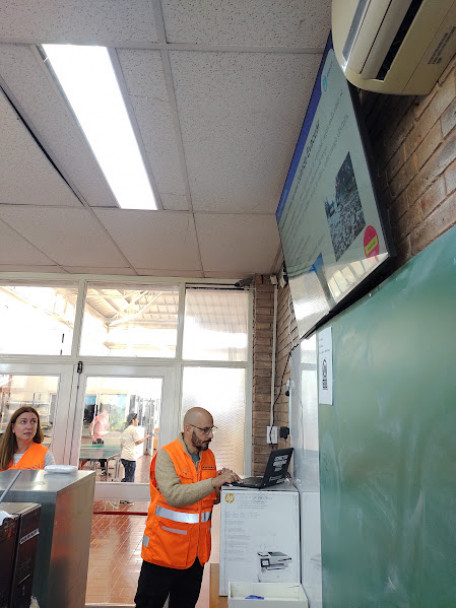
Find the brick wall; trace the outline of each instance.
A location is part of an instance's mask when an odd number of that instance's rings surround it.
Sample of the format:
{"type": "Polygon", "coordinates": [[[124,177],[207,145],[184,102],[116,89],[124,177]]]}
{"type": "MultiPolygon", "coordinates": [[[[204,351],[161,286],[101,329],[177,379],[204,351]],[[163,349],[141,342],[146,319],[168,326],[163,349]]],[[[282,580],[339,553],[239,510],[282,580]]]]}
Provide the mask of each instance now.
{"type": "Polygon", "coordinates": [[[397,254],[396,267],[400,267],[409,259],[421,251],[456,222],[456,57],[428,96],[412,97],[377,95],[361,92],[360,97],[371,144],[380,185],[380,199],[387,207],[397,254]]]}
{"type": "Polygon", "coordinates": [[[272,363],[273,343],[274,305],[274,287],[271,282],[269,276],[256,275],[254,280],[253,333],[253,347],[252,428],[252,474],[261,474],[270,449],[266,441],[266,430],[270,422],[271,400],[272,363]]]}
{"type": "MultiPolygon", "coordinates": [[[[288,399],[285,393],[287,380],[289,376],[288,362],[290,351],[290,338],[294,343],[298,343],[298,336],[291,299],[283,296],[290,293],[288,287],[277,290],[277,318],[282,320],[277,325],[275,362],[274,397],[271,393],[271,383],[273,374],[274,310],[274,296],[275,288],[271,281],[269,276],[256,275],[254,283],[253,342],[253,382],[252,399],[253,403],[252,424],[252,468],[253,474],[262,474],[271,448],[266,441],[267,427],[270,423],[272,401],[274,415],[273,422],[276,427],[288,426],[288,399]]],[[[283,447],[289,444],[289,440],[279,438],[278,445],[283,447]]]]}
{"type": "MultiPolygon", "coordinates": [[[[381,202],[386,206],[397,252],[396,269],[402,265],[456,223],[456,57],[427,97],[391,96],[360,92],[360,99],[374,158],[374,166],[379,182],[381,202]]],[[[266,444],[266,427],[269,423],[274,289],[268,277],[260,276],[255,283],[253,402],[253,469],[256,474],[262,470],[269,448],[266,444]]],[[[275,425],[288,426],[288,401],[285,394],[286,382],[289,377],[289,352],[299,341],[288,285],[278,289],[275,390],[275,425]]]]}

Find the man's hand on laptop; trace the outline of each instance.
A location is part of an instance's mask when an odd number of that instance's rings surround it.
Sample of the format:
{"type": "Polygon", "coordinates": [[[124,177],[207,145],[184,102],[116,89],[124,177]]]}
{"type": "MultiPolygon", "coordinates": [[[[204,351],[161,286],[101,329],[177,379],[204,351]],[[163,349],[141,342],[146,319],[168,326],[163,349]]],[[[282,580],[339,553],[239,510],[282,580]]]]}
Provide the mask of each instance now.
{"type": "Polygon", "coordinates": [[[231,483],[235,481],[239,481],[240,477],[233,471],[226,468],[224,468],[217,471],[217,476],[214,478],[212,478],[212,484],[215,489],[219,489],[222,485],[231,483]]]}

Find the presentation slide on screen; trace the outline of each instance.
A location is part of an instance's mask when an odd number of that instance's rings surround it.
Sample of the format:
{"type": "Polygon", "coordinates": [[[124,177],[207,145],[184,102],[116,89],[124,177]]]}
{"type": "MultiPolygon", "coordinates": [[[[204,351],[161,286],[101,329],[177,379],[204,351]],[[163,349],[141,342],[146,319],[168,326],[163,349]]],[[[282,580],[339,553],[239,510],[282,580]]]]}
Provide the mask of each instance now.
{"type": "Polygon", "coordinates": [[[369,171],[348,84],[336,60],[332,46],[328,45],[320,69],[295,153],[276,215],[298,323],[303,331],[307,331],[326,314],[388,257],[388,253],[369,171]]]}

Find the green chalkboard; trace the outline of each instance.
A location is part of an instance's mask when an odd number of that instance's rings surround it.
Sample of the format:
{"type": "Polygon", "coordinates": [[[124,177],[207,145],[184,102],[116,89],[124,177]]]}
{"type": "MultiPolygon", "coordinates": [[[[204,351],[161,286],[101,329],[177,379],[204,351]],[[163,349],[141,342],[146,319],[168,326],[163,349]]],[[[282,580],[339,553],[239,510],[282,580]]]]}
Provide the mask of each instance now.
{"type": "Polygon", "coordinates": [[[323,608],[456,608],[456,228],[452,228],[365,298],[331,321],[333,345],[333,405],[319,404],[323,608]]]}

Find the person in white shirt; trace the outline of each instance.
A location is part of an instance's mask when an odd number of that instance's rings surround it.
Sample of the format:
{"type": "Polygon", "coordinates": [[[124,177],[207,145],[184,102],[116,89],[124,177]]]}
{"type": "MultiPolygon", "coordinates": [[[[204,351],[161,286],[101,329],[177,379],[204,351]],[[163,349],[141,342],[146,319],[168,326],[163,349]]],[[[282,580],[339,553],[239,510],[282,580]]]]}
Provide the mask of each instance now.
{"type": "Polygon", "coordinates": [[[136,429],[138,422],[138,413],[130,413],[127,418],[126,427],[121,436],[121,461],[125,471],[125,477],[120,481],[133,483],[135,480],[136,458],[136,446],[141,444],[152,436],[148,433],[144,438],[140,438],[136,429]]]}

